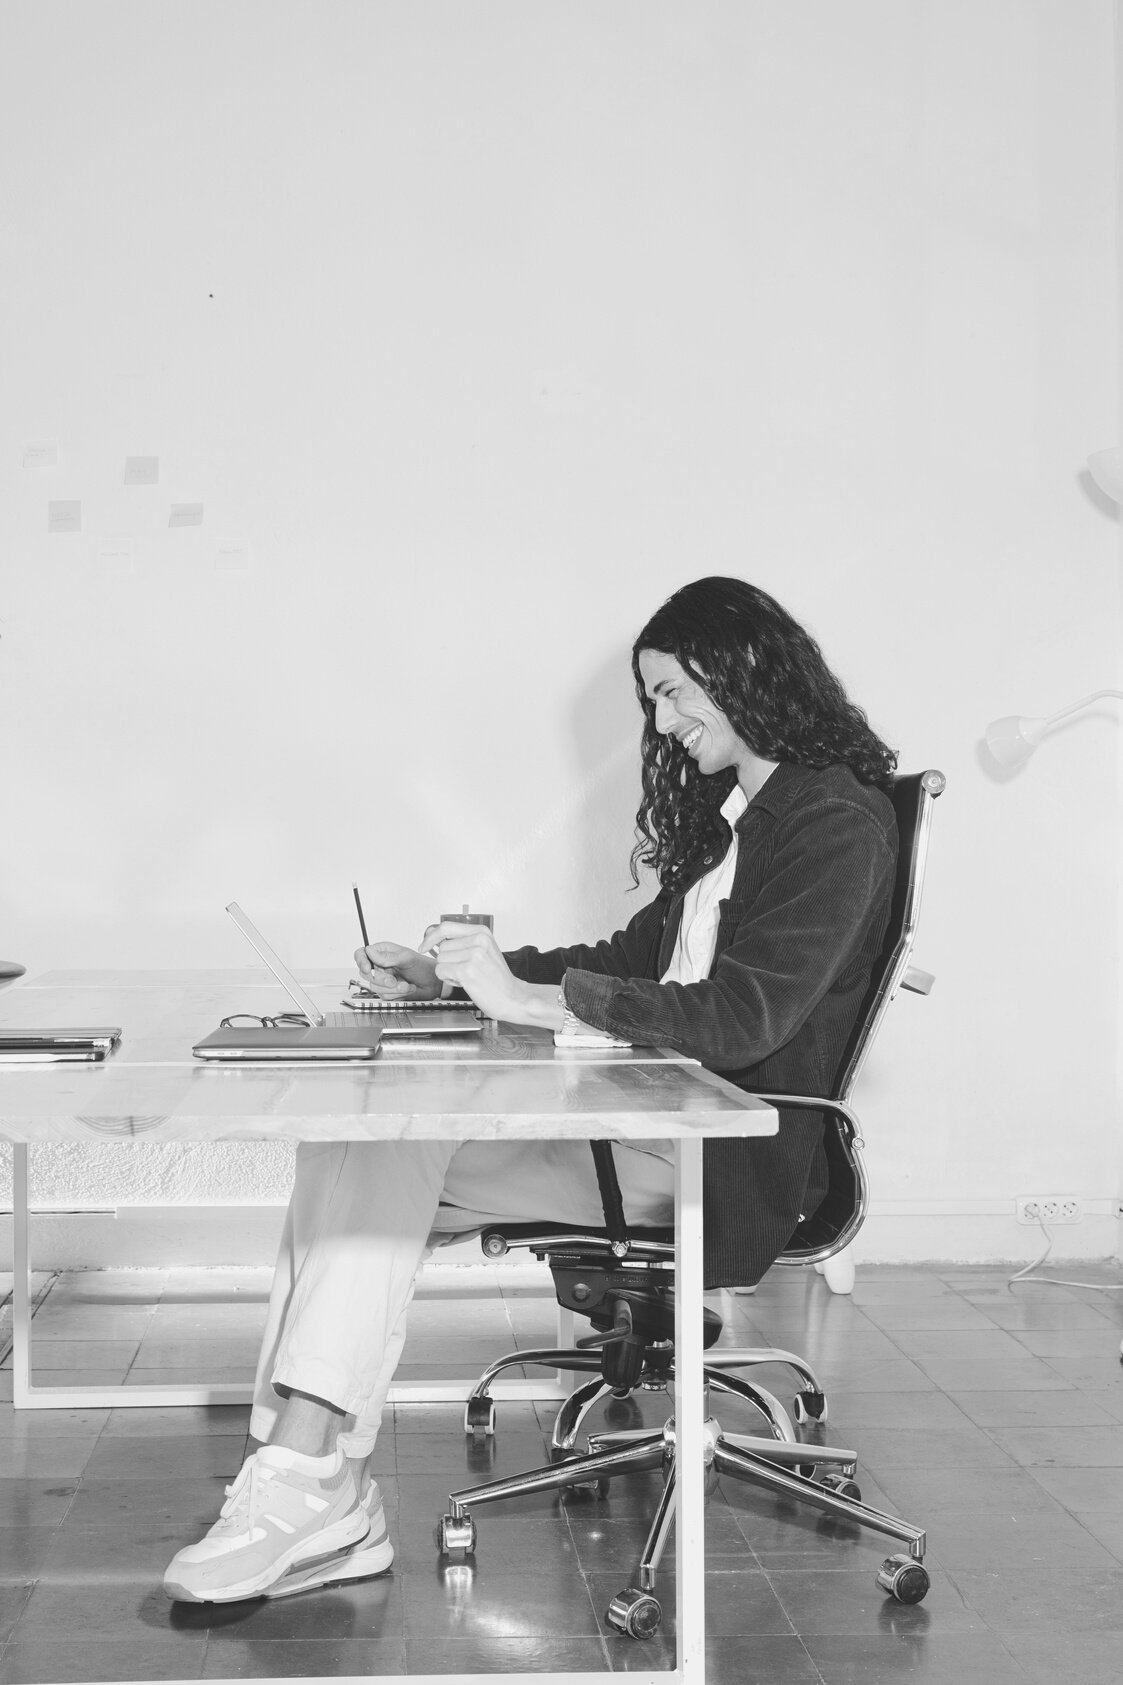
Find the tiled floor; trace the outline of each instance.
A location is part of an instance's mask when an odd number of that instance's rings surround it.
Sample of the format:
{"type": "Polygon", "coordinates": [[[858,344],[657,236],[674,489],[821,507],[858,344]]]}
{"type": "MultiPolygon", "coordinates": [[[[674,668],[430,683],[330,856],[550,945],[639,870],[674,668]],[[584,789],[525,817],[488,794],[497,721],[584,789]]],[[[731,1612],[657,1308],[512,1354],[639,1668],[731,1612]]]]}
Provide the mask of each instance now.
{"type": "MultiPolygon", "coordinates": [[[[1002,1269],[864,1268],[852,1299],[833,1297],[813,1272],[774,1272],[754,1296],[714,1295],[732,1343],[766,1342],[803,1351],[820,1369],[831,1399],[829,1438],[858,1447],[864,1499],[927,1526],[933,1586],[925,1603],[907,1608],[883,1597],[873,1576],[891,1546],[734,1486],[713,1493],[708,1510],[708,1676],[717,1685],[879,1685],[902,1678],[934,1685],[1013,1685],[1073,1678],[1085,1685],[1115,1685],[1123,1668],[1123,1295],[1028,1283],[1009,1287],[1002,1269]]],[[[441,1571],[431,1535],[449,1488],[541,1461],[546,1408],[500,1405],[498,1436],[489,1451],[466,1446],[456,1407],[400,1407],[376,1454],[398,1557],[389,1576],[281,1601],[205,1607],[168,1604],[159,1585],[166,1560],[213,1519],[246,1447],[246,1411],[241,1408],[16,1412],[0,1401],[0,1682],[417,1674],[669,1667],[673,1635],[638,1644],[605,1629],[603,1607],[629,1581],[654,1491],[654,1475],[617,1483],[607,1499],[530,1499],[477,1512],[481,1543],[474,1564],[441,1571]]],[[[236,1377],[249,1372],[263,1313],[267,1272],[170,1270],[37,1277],[38,1379],[236,1377]]],[[[469,1373],[502,1350],[553,1338],[549,1283],[482,1269],[444,1273],[415,1303],[403,1373],[469,1373]]],[[[716,1412],[728,1428],[751,1426],[722,1402],[716,1412]]],[[[1080,1269],[1082,1278],[1121,1282],[1118,1271],[1080,1269]]],[[[660,1587],[669,1624],[674,1601],[669,1578],[660,1587]]],[[[6,1350],[11,1310],[2,1311],[0,1351],[6,1350]]],[[[651,1420],[663,1413],[659,1396],[645,1400],[651,1420]]]]}

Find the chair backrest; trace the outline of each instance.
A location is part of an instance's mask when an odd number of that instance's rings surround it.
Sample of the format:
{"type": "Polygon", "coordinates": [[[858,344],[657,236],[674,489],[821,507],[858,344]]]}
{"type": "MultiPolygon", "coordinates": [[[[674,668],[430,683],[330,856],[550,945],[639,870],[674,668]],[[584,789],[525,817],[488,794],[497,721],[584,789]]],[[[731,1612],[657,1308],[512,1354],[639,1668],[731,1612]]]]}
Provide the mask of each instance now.
{"type": "Polygon", "coordinates": [[[947,784],[942,772],[931,770],[897,777],[890,791],[898,827],[898,857],[890,912],[883,944],[860,1015],[853,1030],[830,1097],[845,1102],[851,1093],[888,1008],[906,976],[918,924],[933,804],[947,784]]]}
{"type": "MultiPolygon", "coordinates": [[[[898,826],[898,859],[890,912],[882,947],[866,996],[828,1098],[846,1106],[892,998],[908,981],[909,965],[919,916],[933,805],[947,784],[942,772],[931,770],[897,777],[890,791],[898,826]]],[[[863,1221],[868,1203],[868,1184],[860,1153],[861,1141],[845,1113],[828,1114],[823,1142],[827,1163],[827,1192],[815,1212],[800,1224],[777,1262],[785,1265],[817,1262],[840,1250],[852,1239],[863,1221]]]]}

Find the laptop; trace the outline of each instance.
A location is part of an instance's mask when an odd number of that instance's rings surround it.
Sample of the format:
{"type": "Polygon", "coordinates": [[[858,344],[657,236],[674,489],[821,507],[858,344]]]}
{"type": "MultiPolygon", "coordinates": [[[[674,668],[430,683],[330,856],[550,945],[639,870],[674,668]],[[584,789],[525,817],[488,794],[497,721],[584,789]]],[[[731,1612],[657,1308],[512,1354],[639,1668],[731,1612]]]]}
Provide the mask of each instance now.
{"type": "Polygon", "coordinates": [[[368,1061],[376,1056],[382,1036],[378,1026],[336,1016],[341,1022],[332,1024],[282,964],[280,960],[234,902],[227,909],[285,989],[308,1023],[303,1025],[231,1026],[215,1030],[193,1046],[192,1053],[200,1059],[216,1061],[256,1060],[261,1061],[368,1061]]]}
{"type": "Polygon", "coordinates": [[[350,1031],[326,1026],[232,1026],[214,1031],[193,1046],[192,1053],[200,1059],[218,1061],[245,1060],[278,1061],[360,1061],[374,1059],[382,1036],[378,1027],[357,1024],[350,1031]]]}
{"type": "Polygon", "coordinates": [[[121,1027],[56,1027],[10,1028],[0,1029],[0,1059],[4,1062],[34,1063],[97,1062],[105,1060],[118,1044],[122,1034],[121,1027]]]}
{"type": "Polygon", "coordinates": [[[408,1036],[459,1033],[481,1033],[482,1025],[475,1012],[454,1008],[433,1011],[371,1010],[323,1013],[235,901],[225,908],[298,1009],[308,1020],[308,1026],[219,1030],[204,1038],[192,1051],[200,1058],[373,1058],[382,1036],[408,1036]]]}

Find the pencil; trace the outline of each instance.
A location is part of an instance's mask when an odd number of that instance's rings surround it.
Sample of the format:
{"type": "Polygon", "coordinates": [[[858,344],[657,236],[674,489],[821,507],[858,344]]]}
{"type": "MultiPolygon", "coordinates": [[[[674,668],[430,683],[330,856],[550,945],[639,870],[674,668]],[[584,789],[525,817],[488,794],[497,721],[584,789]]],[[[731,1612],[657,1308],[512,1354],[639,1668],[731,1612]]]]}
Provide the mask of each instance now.
{"type": "Polygon", "coordinates": [[[369,947],[369,939],[357,883],[353,882],[353,892],[364,948],[369,947]]]}

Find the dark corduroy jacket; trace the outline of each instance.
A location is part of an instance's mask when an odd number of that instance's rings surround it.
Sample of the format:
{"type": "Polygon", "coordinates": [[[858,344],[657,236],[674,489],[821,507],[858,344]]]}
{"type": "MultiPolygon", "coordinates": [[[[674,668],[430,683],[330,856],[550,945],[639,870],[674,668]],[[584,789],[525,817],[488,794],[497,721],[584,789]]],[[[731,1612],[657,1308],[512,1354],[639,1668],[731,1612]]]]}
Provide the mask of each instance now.
{"type": "MultiPolygon", "coordinates": [[[[567,1004],[584,1022],[638,1043],[674,1048],[748,1091],[829,1094],[860,1010],[885,930],[896,860],[896,829],[892,806],[881,790],[861,784],[844,765],[817,770],[781,762],[738,820],[739,849],[731,895],[722,901],[713,961],[707,980],[687,985],[658,982],[671,961],[689,882],[672,895],[662,893],[610,939],[543,952],[529,947],[506,953],[512,972],[527,982],[565,982],[567,1004]]],[[[823,1195],[822,1114],[786,1109],[774,1138],[708,1140],[704,1147],[704,1256],[707,1286],[748,1285],[758,1281],[823,1195]]],[[[719,855],[701,860],[696,877],[713,868],[719,855]]]]}

